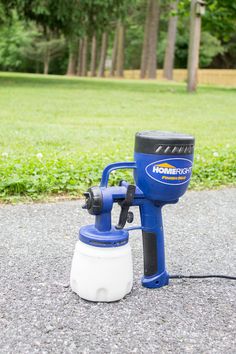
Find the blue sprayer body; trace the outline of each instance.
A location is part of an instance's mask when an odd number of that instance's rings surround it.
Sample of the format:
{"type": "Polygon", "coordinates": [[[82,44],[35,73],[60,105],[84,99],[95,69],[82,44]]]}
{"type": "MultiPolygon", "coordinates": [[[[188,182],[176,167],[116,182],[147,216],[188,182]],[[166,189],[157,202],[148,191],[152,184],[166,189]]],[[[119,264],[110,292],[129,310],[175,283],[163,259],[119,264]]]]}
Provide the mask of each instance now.
{"type": "Polygon", "coordinates": [[[178,200],[186,191],[190,181],[192,170],[194,143],[194,138],[189,135],[175,133],[155,131],[136,133],[134,158],[134,162],[121,162],[110,164],[104,169],[99,187],[92,187],[85,193],[86,203],[84,207],[92,214],[96,216],[95,224],[82,227],[79,234],[79,240],[95,247],[118,247],[128,243],[129,231],[136,229],[141,229],[143,238],[144,270],[144,275],[142,279],[142,285],[149,288],[158,288],[168,284],[169,278],[165,264],[164,233],[162,219],[162,207],[167,204],[172,204],[178,202],[178,200]],[[120,186],[108,187],[108,183],[110,172],[117,169],[134,169],[135,186],[121,180],[120,186]],[[138,206],[140,211],[141,227],[124,228],[126,221],[132,222],[132,214],[129,210],[129,206],[138,206]],[[114,203],[119,203],[122,208],[118,225],[112,227],[111,216],[112,207],[114,203]]]}

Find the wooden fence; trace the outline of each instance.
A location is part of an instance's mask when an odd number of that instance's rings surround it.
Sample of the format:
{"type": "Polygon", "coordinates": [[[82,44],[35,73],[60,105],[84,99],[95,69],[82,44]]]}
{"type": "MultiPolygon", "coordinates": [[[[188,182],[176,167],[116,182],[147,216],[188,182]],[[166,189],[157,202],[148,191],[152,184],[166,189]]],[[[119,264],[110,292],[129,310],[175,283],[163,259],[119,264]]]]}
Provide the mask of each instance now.
{"type": "MultiPolygon", "coordinates": [[[[198,84],[208,84],[228,86],[236,86],[236,70],[216,69],[198,69],[198,84]]],[[[174,69],[174,81],[181,82],[186,81],[187,77],[187,69],[174,69]]],[[[140,71],[138,70],[126,70],[124,73],[124,79],[139,79],[140,71]]],[[[157,79],[164,80],[163,75],[163,70],[157,70],[157,79]]]]}

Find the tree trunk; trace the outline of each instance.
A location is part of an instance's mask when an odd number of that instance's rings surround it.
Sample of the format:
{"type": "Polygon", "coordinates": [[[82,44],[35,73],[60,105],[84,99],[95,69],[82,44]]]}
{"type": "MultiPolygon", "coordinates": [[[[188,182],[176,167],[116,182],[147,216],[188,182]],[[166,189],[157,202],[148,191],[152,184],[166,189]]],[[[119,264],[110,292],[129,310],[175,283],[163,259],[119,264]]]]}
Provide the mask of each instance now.
{"type": "Polygon", "coordinates": [[[38,74],[39,74],[40,70],[39,64],[40,64],[38,60],[36,60],[35,65],[35,73],[38,74]]]}
{"type": "Polygon", "coordinates": [[[106,32],[104,32],[102,36],[102,42],[101,49],[100,60],[98,72],[98,77],[104,77],[105,73],[105,64],[107,51],[108,37],[108,33],[106,32]]]}
{"type": "Polygon", "coordinates": [[[67,70],[67,74],[68,76],[72,76],[76,74],[76,66],[77,62],[78,48],[77,43],[71,41],[71,43],[69,43],[69,54],[67,70]]]}
{"type": "Polygon", "coordinates": [[[201,26],[201,16],[196,14],[196,10],[197,0],[191,0],[190,26],[190,37],[189,41],[188,58],[188,76],[187,83],[188,81],[187,88],[188,92],[191,92],[196,91],[197,83],[197,74],[199,63],[199,50],[200,46],[201,26]]]}
{"type": "Polygon", "coordinates": [[[151,0],[148,0],[147,4],[146,15],[144,33],[143,45],[142,52],[141,60],[140,77],[142,79],[144,79],[146,75],[147,65],[148,59],[149,37],[149,15],[151,7],[151,0]]]}
{"type": "Polygon", "coordinates": [[[46,41],[44,52],[43,64],[44,68],[43,73],[44,71],[44,75],[48,75],[50,62],[50,51],[49,42],[51,38],[51,34],[47,26],[44,26],[43,29],[44,36],[46,41]]]}
{"type": "Polygon", "coordinates": [[[97,44],[96,35],[94,34],[92,38],[91,55],[90,72],[90,76],[94,77],[95,75],[96,77],[96,58],[97,44]]]}
{"type": "MultiPolygon", "coordinates": [[[[168,26],[167,44],[166,46],[164,64],[164,77],[169,80],[173,80],[173,74],[174,60],[175,46],[176,38],[177,24],[178,18],[175,14],[174,16],[170,15],[168,26]]],[[[178,0],[172,3],[170,9],[171,7],[171,11],[176,11],[177,9],[178,4],[178,0]]]]}
{"type": "Polygon", "coordinates": [[[80,39],[79,43],[78,58],[77,73],[78,76],[81,76],[82,74],[82,57],[83,51],[84,39],[80,39]]]}
{"type": "Polygon", "coordinates": [[[151,0],[151,6],[150,11],[148,16],[149,18],[149,40],[148,38],[149,44],[148,43],[149,50],[147,68],[147,74],[149,79],[156,79],[157,59],[156,51],[157,49],[157,34],[159,22],[159,0],[151,0]]]}
{"type": "Polygon", "coordinates": [[[45,50],[44,59],[44,74],[47,75],[48,75],[50,62],[50,51],[48,45],[45,50]]]}
{"type": "Polygon", "coordinates": [[[87,76],[87,55],[88,39],[86,35],[84,38],[83,48],[82,57],[82,70],[81,75],[83,76],[87,76]]]}
{"type": "Polygon", "coordinates": [[[67,71],[66,75],[71,76],[75,75],[76,69],[76,54],[74,52],[70,51],[69,54],[68,62],[67,71]]]}
{"type": "Polygon", "coordinates": [[[117,71],[116,73],[118,77],[123,77],[124,65],[124,50],[125,32],[124,25],[119,21],[118,39],[117,48],[117,71]]]}
{"type": "Polygon", "coordinates": [[[115,74],[116,63],[117,57],[117,52],[118,40],[119,24],[120,23],[117,23],[114,39],[112,54],[111,67],[110,71],[110,75],[112,78],[115,74]]]}

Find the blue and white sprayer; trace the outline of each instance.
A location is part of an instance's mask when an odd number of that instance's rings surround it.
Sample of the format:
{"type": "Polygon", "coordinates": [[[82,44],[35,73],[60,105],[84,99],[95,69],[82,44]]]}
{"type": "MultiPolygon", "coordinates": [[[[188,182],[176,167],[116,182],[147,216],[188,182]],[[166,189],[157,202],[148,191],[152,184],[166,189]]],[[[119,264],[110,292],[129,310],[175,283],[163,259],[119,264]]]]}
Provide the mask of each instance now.
{"type": "Polygon", "coordinates": [[[103,301],[107,302],[120,300],[131,291],[133,283],[133,271],[131,249],[129,243],[129,231],[133,229],[141,229],[143,238],[144,274],[142,281],[143,286],[149,288],[159,288],[168,284],[169,278],[165,264],[164,238],[161,209],[164,205],[177,203],[179,198],[185,193],[190,181],[192,169],[194,145],[194,136],[170,132],[152,131],[146,131],[136,134],[135,143],[134,162],[121,162],[108,165],[103,171],[100,186],[89,188],[85,194],[86,202],[84,207],[90,214],[95,215],[95,224],[83,226],[80,230],[72,263],[70,282],[72,290],[82,298],[92,301],[103,301]],[[119,186],[108,187],[108,181],[110,172],[117,169],[134,169],[134,178],[136,185],[129,184],[122,180],[119,186]],[[132,206],[139,206],[142,226],[124,229],[126,222],[132,223],[134,214],[128,209],[132,206]],[[118,224],[114,227],[111,222],[111,212],[114,203],[118,203],[121,208],[118,224]]]}

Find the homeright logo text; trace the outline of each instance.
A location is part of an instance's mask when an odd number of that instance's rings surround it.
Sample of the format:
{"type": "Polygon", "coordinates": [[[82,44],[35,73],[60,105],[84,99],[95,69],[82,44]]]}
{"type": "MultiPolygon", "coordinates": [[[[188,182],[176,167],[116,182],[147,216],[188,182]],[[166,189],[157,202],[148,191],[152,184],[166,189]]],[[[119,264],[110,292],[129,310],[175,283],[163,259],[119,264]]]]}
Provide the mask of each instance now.
{"type": "Polygon", "coordinates": [[[146,172],[148,176],[158,182],[165,184],[174,185],[178,185],[186,183],[190,180],[191,175],[192,171],[192,161],[188,159],[184,158],[171,158],[173,159],[168,159],[156,161],[150,164],[146,168],[146,172]]]}
{"type": "Polygon", "coordinates": [[[190,167],[178,168],[167,163],[163,163],[158,165],[158,164],[153,166],[153,172],[156,173],[164,174],[177,175],[184,175],[192,172],[192,166],[190,167]]]}

